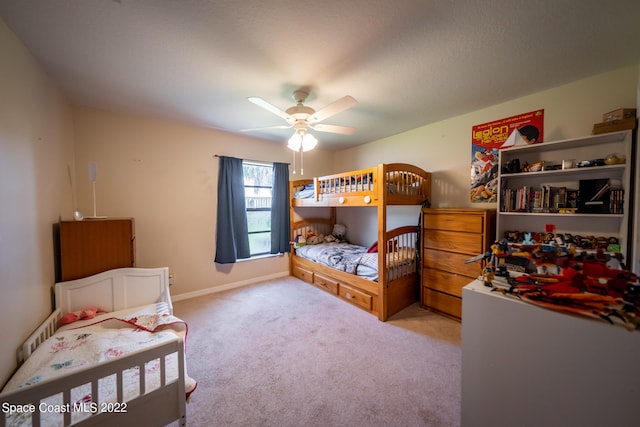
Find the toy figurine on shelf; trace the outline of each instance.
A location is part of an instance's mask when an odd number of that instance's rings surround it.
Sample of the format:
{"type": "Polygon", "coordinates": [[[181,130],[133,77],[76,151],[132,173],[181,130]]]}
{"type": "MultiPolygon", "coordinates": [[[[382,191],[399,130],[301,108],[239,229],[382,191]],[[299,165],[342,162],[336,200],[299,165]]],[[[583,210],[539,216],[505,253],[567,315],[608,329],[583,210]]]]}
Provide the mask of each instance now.
{"type": "Polygon", "coordinates": [[[495,278],[495,267],[491,265],[488,264],[483,271],[483,277],[484,285],[488,287],[493,287],[493,281],[495,278]]]}
{"type": "Polygon", "coordinates": [[[502,239],[495,241],[490,250],[483,254],[465,260],[465,263],[469,263],[481,260],[489,260],[483,270],[483,278],[485,286],[489,287],[493,287],[493,281],[497,275],[498,276],[508,278],[509,274],[504,262],[509,253],[509,247],[507,239],[502,239]]]}
{"type": "Polygon", "coordinates": [[[495,268],[495,275],[502,277],[509,277],[508,271],[505,265],[505,260],[509,253],[509,247],[508,243],[506,239],[502,239],[500,240],[496,240],[491,247],[492,257],[490,258],[490,262],[495,268]]]}

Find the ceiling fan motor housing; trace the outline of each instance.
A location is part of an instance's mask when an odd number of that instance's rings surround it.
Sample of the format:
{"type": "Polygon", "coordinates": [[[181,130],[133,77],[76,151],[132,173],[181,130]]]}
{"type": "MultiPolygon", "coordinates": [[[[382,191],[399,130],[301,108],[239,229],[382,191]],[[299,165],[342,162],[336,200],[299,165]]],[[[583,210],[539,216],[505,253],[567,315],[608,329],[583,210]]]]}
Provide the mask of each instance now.
{"type": "Polygon", "coordinates": [[[309,91],[304,89],[298,89],[293,92],[292,96],[296,103],[301,104],[306,100],[309,95],[309,91]]]}
{"type": "Polygon", "coordinates": [[[307,120],[311,115],[315,113],[315,110],[312,108],[301,104],[293,107],[288,108],[285,112],[297,120],[307,120]]]}

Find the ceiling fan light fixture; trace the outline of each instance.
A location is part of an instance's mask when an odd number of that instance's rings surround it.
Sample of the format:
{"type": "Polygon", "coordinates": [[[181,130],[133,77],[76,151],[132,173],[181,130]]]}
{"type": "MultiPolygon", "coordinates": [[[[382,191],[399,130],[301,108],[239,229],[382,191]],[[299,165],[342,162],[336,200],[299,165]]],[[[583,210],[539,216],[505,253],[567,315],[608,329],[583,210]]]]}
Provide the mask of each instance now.
{"type": "Polygon", "coordinates": [[[301,148],[303,152],[304,151],[309,151],[313,149],[317,145],[318,141],[314,136],[308,133],[303,129],[296,131],[290,138],[288,141],[288,148],[294,151],[300,151],[301,148]]]}
{"type": "Polygon", "coordinates": [[[302,141],[303,139],[301,135],[297,132],[292,135],[288,141],[288,148],[289,148],[294,151],[299,151],[302,145],[302,141]]]}
{"type": "Polygon", "coordinates": [[[309,151],[313,149],[317,145],[318,141],[314,136],[308,133],[305,133],[301,143],[303,151],[309,151]]]}

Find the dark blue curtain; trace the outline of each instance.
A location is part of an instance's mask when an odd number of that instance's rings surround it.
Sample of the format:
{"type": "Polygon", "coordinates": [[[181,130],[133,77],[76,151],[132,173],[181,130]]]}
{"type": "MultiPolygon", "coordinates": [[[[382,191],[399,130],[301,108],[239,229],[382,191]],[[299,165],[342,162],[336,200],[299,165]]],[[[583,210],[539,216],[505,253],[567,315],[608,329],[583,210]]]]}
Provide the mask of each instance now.
{"type": "Polygon", "coordinates": [[[242,159],[220,156],[218,184],[218,195],[215,262],[220,264],[235,263],[237,259],[250,258],[250,253],[244,191],[243,164],[242,159]]]}
{"type": "Polygon", "coordinates": [[[271,253],[273,254],[290,252],[290,235],[289,186],[289,171],[287,163],[273,163],[273,177],[271,217],[271,253]]]}

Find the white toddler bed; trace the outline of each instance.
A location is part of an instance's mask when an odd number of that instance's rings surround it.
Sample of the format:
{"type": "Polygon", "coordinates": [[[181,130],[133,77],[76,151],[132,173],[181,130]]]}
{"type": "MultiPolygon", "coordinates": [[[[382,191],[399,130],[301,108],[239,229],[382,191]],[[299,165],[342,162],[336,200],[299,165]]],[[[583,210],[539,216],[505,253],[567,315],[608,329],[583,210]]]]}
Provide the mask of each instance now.
{"type": "Polygon", "coordinates": [[[131,268],[115,269],[89,277],[55,284],[56,309],[28,339],[18,353],[19,368],[0,393],[0,427],[18,425],[46,426],[55,425],[166,425],[170,423],[186,424],[186,396],[196,388],[196,382],[187,375],[184,348],[187,325],[174,316],[169,290],[168,271],[167,267],[151,269],[131,268]],[[60,326],[59,321],[64,314],[82,310],[88,307],[97,307],[106,312],[94,318],[60,326]]]}

